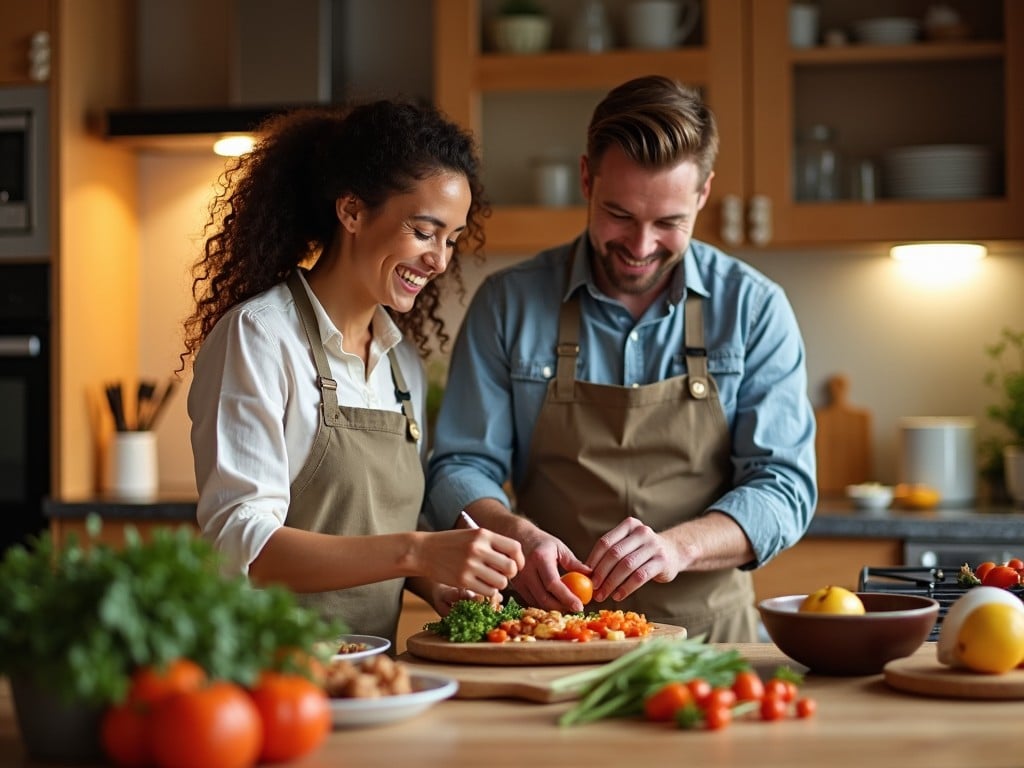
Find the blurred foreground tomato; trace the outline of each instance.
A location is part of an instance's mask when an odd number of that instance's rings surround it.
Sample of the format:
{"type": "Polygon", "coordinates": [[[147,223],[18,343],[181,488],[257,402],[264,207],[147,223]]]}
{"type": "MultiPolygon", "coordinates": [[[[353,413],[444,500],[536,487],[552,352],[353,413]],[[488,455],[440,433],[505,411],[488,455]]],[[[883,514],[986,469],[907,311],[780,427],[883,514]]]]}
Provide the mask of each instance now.
{"type": "Polygon", "coordinates": [[[149,740],[148,727],[148,712],[140,706],[130,703],[124,703],[109,708],[104,714],[101,726],[101,744],[108,759],[119,768],[146,768],[152,764],[152,757],[149,740]]]}
{"type": "Polygon", "coordinates": [[[188,659],[178,659],[171,662],[165,667],[148,666],[139,668],[133,675],[128,697],[129,702],[145,705],[151,707],[170,694],[196,690],[206,682],[206,673],[200,665],[188,659]]]}
{"type": "Polygon", "coordinates": [[[328,696],[322,688],[301,675],[270,672],[264,672],[250,694],[262,720],[263,732],[263,741],[260,759],[264,762],[276,762],[294,759],[312,751],[321,745],[331,729],[331,714],[328,696]]]}
{"type": "Polygon", "coordinates": [[[262,724],[260,715],[248,692],[234,683],[218,681],[194,691],[173,694],[157,702],[150,716],[150,734],[155,764],[161,768],[249,768],[255,764],[260,754],[262,739],[262,724]]]}

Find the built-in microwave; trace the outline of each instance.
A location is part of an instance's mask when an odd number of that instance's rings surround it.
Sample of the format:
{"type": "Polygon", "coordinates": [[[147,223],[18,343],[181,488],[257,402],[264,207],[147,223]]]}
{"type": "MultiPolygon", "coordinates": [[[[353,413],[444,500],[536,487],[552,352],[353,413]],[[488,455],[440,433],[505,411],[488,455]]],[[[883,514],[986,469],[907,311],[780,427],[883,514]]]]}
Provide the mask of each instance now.
{"type": "Polygon", "coordinates": [[[49,239],[49,91],[46,85],[18,87],[0,87],[0,258],[37,259],[48,258],[50,254],[49,239]]]}

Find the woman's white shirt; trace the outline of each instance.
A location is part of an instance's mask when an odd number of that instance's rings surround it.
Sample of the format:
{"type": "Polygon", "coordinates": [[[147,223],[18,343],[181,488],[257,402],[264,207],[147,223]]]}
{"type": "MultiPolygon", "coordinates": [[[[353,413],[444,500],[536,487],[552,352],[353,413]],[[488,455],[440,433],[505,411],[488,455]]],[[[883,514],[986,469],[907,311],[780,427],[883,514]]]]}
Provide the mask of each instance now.
{"type": "MultiPolygon", "coordinates": [[[[191,439],[199,498],[196,518],[203,534],[222,554],[225,570],[245,572],[272,534],[283,525],[289,505],[290,485],[306,461],[320,422],[320,392],[313,358],[295,304],[285,282],[233,308],[220,319],[196,355],[193,380],[188,397],[188,412],[192,422],[191,439]]],[[[420,439],[421,456],[425,459],[426,376],[415,345],[406,339],[382,307],[378,307],[371,323],[372,342],[366,367],[360,357],[342,350],[342,336],[304,280],[303,285],[310,297],[333,378],[337,381],[339,405],[380,410],[400,411],[387,354],[394,347],[410,392],[415,415],[425,435],[420,439]]],[[[339,482],[344,482],[345,466],[338,466],[339,482]]]]}

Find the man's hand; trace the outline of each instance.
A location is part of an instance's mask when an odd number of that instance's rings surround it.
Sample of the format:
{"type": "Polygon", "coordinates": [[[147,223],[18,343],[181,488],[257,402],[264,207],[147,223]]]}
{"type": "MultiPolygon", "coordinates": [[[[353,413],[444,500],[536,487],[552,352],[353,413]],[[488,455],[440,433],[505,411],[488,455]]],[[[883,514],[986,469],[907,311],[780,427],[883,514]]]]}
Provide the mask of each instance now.
{"type": "Polygon", "coordinates": [[[599,602],[607,599],[622,600],[650,581],[669,582],[680,572],[681,566],[677,552],[669,541],[636,518],[630,517],[618,524],[599,539],[586,560],[592,570],[591,578],[595,585],[594,599],[599,602]]]}

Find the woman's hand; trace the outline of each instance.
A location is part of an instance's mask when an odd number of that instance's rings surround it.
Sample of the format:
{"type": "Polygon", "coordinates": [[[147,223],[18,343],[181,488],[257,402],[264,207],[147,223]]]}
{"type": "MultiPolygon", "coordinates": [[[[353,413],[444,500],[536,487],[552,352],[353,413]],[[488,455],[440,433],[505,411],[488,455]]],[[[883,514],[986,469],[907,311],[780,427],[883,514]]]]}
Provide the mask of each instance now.
{"type": "Polygon", "coordinates": [[[520,544],[515,540],[486,529],[457,529],[431,533],[425,536],[420,558],[423,564],[423,575],[430,580],[474,593],[488,599],[496,598],[500,601],[500,593],[524,566],[524,557],[520,544]]]}
{"type": "Polygon", "coordinates": [[[488,600],[495,609],[501,609],[502,597],[500,593],[488,598],[469,590],[455,587],[445,584],[435,584],[431,591],[431,604],[440,616],[444,617],[449,613],[453,605],[462,600],[472,600],[481,601],[488,600]]]}

